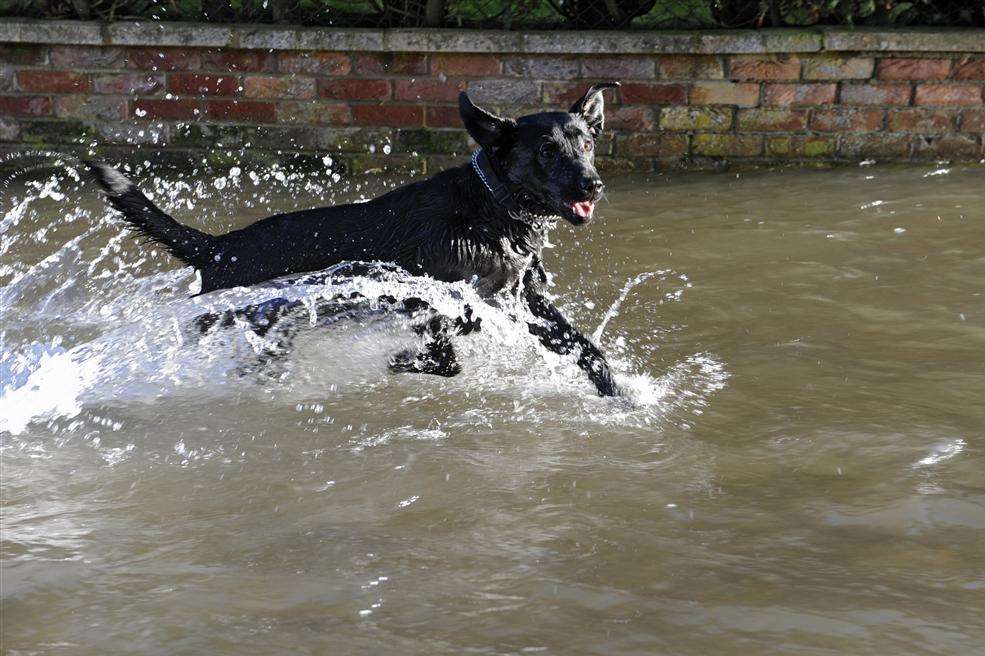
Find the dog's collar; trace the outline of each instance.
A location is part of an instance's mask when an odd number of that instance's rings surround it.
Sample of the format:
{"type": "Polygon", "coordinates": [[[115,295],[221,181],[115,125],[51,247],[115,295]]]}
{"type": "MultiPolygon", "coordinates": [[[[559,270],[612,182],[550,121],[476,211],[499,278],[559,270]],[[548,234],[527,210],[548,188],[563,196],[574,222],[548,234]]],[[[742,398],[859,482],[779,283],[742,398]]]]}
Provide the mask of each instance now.
{"type": "Polygon", "coordinates": [[[472,153],[471,164],[476,173],[497,204],[502,206],[508,213],[513,218],[530,223],[550,221],[561,217],[556,214],[540,214],[525,208],[494,170],[487,154],[481,148],[472,153]]]}

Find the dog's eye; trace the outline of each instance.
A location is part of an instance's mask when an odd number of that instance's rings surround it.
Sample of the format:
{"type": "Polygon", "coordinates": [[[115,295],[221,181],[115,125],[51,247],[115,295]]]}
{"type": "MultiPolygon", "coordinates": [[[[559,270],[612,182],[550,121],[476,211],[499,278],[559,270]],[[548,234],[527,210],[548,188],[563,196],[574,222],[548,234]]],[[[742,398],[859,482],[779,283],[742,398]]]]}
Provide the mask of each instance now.
{"type": "Polygon", "coordinates": [[[594,149],[594,141],[590,139],[584,141],[583,146],[584,151],[589,152],[594,149]]]}
{"type": "Polygon", "coordinates": [[[540,146],[539,151],[540,155],[545,158],[550,158],[556,155],[558,150],[556,144],[552,143],[545,143],[540,146]]]}

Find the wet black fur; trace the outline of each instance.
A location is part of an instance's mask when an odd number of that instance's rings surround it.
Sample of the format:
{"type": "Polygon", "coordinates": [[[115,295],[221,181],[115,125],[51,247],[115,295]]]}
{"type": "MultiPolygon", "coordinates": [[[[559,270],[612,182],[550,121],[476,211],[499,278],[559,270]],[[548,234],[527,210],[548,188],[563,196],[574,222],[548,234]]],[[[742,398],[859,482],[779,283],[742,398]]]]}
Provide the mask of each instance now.
{"type": "MultiPolygon", "coordinates": [[[[519,293],[537,319],[528,326],[546,347],[560,354],[574,353],[601,395],[619,394],[603,353],[565,319],[544,294],[545,273],[540,256],[554,218],[561,217],[578,226],[589,221],[572,210],[572,203],[601,198],[602,182],[594,166],[594,138],[603,130],[603,90],[617,83],[595,84],[568,112],[546,112],[513,119],[497,117],[475,106],[464,92],[460,97],[460,111],[467,130],[488,156],[493,168],[517,202],[512,213],[495,201],[470,163],[443,171],[429,179],[403,186],[368,202],[278,214],[222,235],[210,235],[181,224],[155,206],[132,183],[107,165],[87,162],[115,208],[130,226],[202,273],[202,293],[230,287],[250,285],[292,274],[322,270],[344,261],[389,261],[408,271],[450,282],[464,280],[473,282],[481,296],[488,298],[504,290],[519,293]]],[[[453,375],[459,371],[448,335],[463,332],[458,321],[434,316],[425,324],[430,338],[420,354],[399,354],[390,364],[394,370],[453,375]]],[[[285,307],[264,310],[279,316],[285,307]]]]}

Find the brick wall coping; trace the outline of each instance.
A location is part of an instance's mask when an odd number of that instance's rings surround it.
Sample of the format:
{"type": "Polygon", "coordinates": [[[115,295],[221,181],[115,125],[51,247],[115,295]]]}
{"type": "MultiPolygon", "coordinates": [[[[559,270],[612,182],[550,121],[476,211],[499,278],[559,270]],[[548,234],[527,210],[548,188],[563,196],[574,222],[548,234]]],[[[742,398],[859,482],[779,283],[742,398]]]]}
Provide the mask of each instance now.
{"type": "Polygon", "coordinates": [[[985,52],[985,29],[951,29],[915,28],[899,29],[799,28],[748,30],[667,31],[503,31],[443,29],[372,29],[143,21],[106,23],[83,21],[8,19],[0,24],[0,42],[69,45],[223,47],[249,49],[358,51],[367,52],[421,52],[567,54],[738,54],[858,51],[899,52],[985,52]]]}

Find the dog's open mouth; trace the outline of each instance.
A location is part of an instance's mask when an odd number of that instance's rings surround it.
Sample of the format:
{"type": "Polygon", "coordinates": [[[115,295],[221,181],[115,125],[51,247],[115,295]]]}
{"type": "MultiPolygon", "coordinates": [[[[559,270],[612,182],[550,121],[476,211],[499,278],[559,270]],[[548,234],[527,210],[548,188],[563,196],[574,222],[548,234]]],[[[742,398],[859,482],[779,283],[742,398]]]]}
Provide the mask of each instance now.
{"type": "Polygon", "coordinates": [[[573,213],[580,218],[587,219],[591,218],[596,204],[592,201],[581,201],[579,202],[571,203],[570,208],[573,213]]]}

